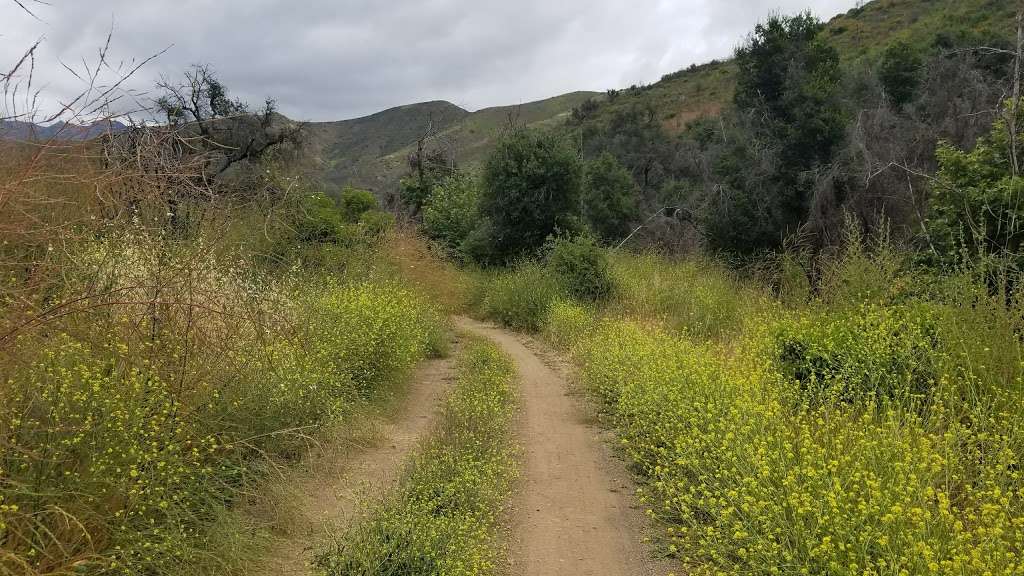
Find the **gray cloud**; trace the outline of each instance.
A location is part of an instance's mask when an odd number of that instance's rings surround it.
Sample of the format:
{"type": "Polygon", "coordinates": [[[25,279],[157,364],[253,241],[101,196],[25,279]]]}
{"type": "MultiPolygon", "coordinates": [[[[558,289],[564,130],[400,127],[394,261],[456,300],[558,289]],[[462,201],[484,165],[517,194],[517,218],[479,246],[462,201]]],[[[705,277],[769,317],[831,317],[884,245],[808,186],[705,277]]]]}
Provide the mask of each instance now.
{"type": "Polygon", "coordinates": [[[46,36],[39,53],[37,85],[46,84],[45,97],[64,100],[82,87],[58,62],[80,67],[83,58],[92,62],[113,24],[112,59],[130,64],[170,46],[170,50],[141,70],[129,83],[135,90],[145,90],[161,75],[174,77],[191,63],[211,63],[236,96],[256,103],[268,95],[277,98],[284,113],[299,119],[328,120],[352,117],[411,102],[439,99],[449,100],[470,109],[529,101],[575,90],[598,90],[657,80],[662,74],[729,54],[747,31],[772,11],[794,12],[808,7],[824,19],[853,6],[854,0],[409,0],[219,0],[52,0],[37,9],[41,22],[21,12],[10,0],[0,0],[0,69],[14,62],[37,37],[46,36]]]}

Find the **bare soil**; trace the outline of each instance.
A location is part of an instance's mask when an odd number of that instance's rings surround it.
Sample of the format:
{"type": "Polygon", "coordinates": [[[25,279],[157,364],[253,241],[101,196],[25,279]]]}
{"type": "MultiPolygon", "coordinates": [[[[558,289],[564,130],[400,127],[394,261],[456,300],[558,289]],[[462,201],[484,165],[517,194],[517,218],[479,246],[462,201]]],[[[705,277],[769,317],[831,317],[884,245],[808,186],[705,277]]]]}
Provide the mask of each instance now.
{"type": "Polygon", "coordinates": [[[566,575],[641,576],[671,573],[673,566],[671,562],[655,560],[643,540],[646,522],[633,497],[635,486],[629,473],[605,440],[608,436],[596,422],[594,408],[572,390],[562,370],[547,364],[535,350],[542,348],[528,338],[469,319],[457,319],[459,328],[493,340],[515,360],[521,383],[521,412],[518,434],[523,453],[523,479],[517,498],[511,550],[512,574],[526,576],[566,575]]]}

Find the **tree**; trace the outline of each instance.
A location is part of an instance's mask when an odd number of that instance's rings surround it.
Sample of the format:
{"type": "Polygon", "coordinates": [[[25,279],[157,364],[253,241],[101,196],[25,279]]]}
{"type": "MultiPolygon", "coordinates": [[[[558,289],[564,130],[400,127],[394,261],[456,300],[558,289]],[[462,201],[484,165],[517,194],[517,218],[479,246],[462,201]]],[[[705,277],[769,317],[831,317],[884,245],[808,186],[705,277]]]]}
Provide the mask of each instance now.
{"type": "Polygon", "coordinates": [[[964,151],[945,143],[940,144],[936,154],[939,161],[939,170],[932,200],[928,239],[939,256],[946,259],[954,258],[961,247],[976,255],[1008,255],[1018,258],[1024,239],[1024,180],[1013,172],[1011,151],[1020,137],[1010,138],[1010,125],[1005,118],[998,118],[988,136],[979,139],[972,151],[964,151]]]}
{"type": "Polygon", "coordinates": [[[560,230],[569,230],[577,227],[582,178],[582,164],[576,150],[563,138],[547,132],[530,130],[517,130],[503,138],[486,162],[483,177],[483,194],[481,202],[481,212],[490,222],[490,241],[494,258],[506,261],[542,247],[549,236],[560,230]]]}
{"type": "Polygon", "coordinates": [[[604,242],[613,242],[623,239],[631,230],[632,225],[638,217],[637,200],[637,187],[631,175],[611,154],[607,152],[586,164],[585,179],[583,190],[582,213],[585,220],[597,236],[604,242]]]}
{"type": "MultiPolygon", "coordinates": [[[[813,171],[830,163],[845,135],[845,117],[837,94],[840,77],[838,52],[818,38],[822,25],[809,12],[794,16],[773,16],[757,27],[735,54],[739,72],[735,100],[737,108],[751,129],[746,136],[753,141],[734,147],[732,160],[722,157],[725,165],[734,165],[746,155],[772,159],[774,164],[766,180],[746,180],[718,198],[727,202],[736,200],[735,206],[719,203],[713,213],[720,231],[728,238],[728,249],[748,254],[778,247],[783,238],[796,232],[807,216],[814,183],[813,171]],[[755,231],[748,244],[741,239],[745,229],[755,231]],[[755,225],[751,228],[738,227],[734,224],[755,225]]],[[[719,177],[735,180],[727,173],[717,170],[719,177]]]]}
{"type": "Polygon", "coordinates": [[[256,164],[272,152],[289,144],[298,145],[301,141],[302,125],[284,121],[276,112],[276,102],[268,97],[260,109],[254,110],[240,100],[230,98],[228,90],[208,65],[195,65],[184,73],[182,81],[161,80],[156,87],[164,93],[155,100],[155,107],[164,117],[170,129],[199,136],[189,139],[186,154],[202,157],[205,169],[202,178],[209,179],[218,178],[231,168],[244,163],[256,164]]]}
{"type": "Polygon", "coordinates": [[[456,169],[454,158],[447,151],[452,146],[435,125],[432,117],[428,117],[424,131],[416,140],[416,150],[408,158],[409,173],[400,180],[400,202],[409,209],[413,217],[418,216],[424,204],[436,186],[449,176],[455,173],[456,169]]]}
{"type": "Polygon", "coordinates": [[[897,42],[890,46],[883,55],[878,72],[878,76],[884,91],[894,109],[898,110],[915,99],[922,80],[922,72],[923,62],[918,52],[905,42],[897,42]]]}
{"type": "Polygon", "coordinates": [[[658,120],[655,108],[649,103],[640,104],[635,103],[612,112],[608,122],[585,122],[583,130],[584,151],[587,157],[593,157],[609,151],[633,175],[642,193],[647,194],[663,186],[673,153],[673,143],[658,120]]]}
{"type": "Polygon", "coordinates": [[[446,179],[436,186],[424,205],[423,212],[423,225],[425,233],[431,238],[438,241],[451,251],[467,255],[464,243],[479,225],[480,217],[480,191],[478,182],[469,174],[457,173],[446,179]]]}
{"type": "Polygon", "coordinates": [[[763,118],[762,136],[776,139],[784,146],[783,169],[795,172],[828,162],[843,136],[844,122],[837,96],[840,77],[838,52],[817,37],[823,25],[808,12],[794,16],[773,16],[765,23],[756,25],[754,32],[736,52],[736,60],[740,71],[735,97],[738,108],[763,118]]]}

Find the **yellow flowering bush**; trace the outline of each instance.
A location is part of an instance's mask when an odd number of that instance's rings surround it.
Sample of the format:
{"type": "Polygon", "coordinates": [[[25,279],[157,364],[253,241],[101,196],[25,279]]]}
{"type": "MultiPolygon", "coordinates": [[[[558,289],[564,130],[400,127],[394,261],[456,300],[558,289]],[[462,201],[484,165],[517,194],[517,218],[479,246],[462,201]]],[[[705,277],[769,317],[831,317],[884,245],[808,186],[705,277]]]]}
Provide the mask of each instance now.
{"type": "Polygon", "coordinates": [[[371,514],[365,522],[344,535],[336,546],[321,553],[317,560],[318,573],[333,576],[417,576],[421,575],[474,576],[498,573],[497,516],[504,507],[514,478],[514,452],[508,437],[514,402],[511,384],[514,372],[511,361],[494,344],[477,342],[470,345],[460,360],[455,391],[447,403],[439,429],[410,466],[401,487],[371,514]]]}
{"type": "Polygon", "coordinates": [[[341,421],[356,406],[389,386],[427,353],[428,344],[441,319],[422,297],[387,279],[344,281],[293,270],[291,277],[262,276],[249,266],[225,264],[208,253],[193,258],[187,275],[165,283],[157,299],[147,292],[157,274],[171,275],[181,256],[169,252],[160,257],[126,244],[115,258],[93,265],[93,281],[121,295],[128,304],[100,308],[64,324],[64,332],[25,335],[10,354],[19,361],[2,367],[3,388],[0,394],[0,573],[178,574],[208,560],[208,532],[224,508],[272,461],[294,457],[320,427],[341,421]]]}
{"type": "MultiPolygon", "coordinates": [[[[613,413],[624,450],[637,464],[644,482],[638,497],[663,529],[662,546],[693,574],[1024,575],[1024,423],[1021,418],[1021,347],[1012,329],[1014,311],[992,301],[915,296],[906,290],[896,299],[880,291],[866,291],[858,301],[822,299],[791,311],[772,305],[749,305],[742,321],[706,323],[723,329],[695,329],[649,311],[666,309],[649,301],[614,303],[604,311],[605,319],[583,320],[581,310],[552,309],[546,330],[561,344],[581,326],[593,326],[570,347],[583,379],[613,413]],[[983,326],[989,330],[973,337],[966,329],[983,326]]],[[[701,278],[691,277],[673,298],[658,296],[656,302],[683,301],[691,289],[709,294],[720,287],[716,277],[700,288],[701,278]]],[[[686,307],[712,301],[700,296],[686,307]]]]}
{"type": "Polygon", "coordinates": [[[592,310],[585,305],[569,300],[558,300],[551,306],[544,328],[544,336],[547,341],[562,349],[570,349],[584,338],[593,327],[595,323],[592,310]]]}

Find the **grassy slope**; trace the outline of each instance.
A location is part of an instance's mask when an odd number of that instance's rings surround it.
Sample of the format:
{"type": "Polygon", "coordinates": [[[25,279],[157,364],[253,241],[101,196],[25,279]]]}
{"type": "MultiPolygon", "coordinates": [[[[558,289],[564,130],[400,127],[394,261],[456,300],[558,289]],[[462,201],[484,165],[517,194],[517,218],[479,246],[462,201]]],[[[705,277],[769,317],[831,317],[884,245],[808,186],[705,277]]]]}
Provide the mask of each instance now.
{"type": "Polygon", "coordinates": [[[390,109],[364,118],[328,123],[314,123],[310,125],[311,141],[319,159],[314,169],[329,183],[337,185],[350,184],[379,191],[393,187],[406,168],[409,155],[414,151],[416,141],[426,131],[429,121],[455,149],[456,157],[461,164],[473,164],[483,157],[496,136],[511,118],[530,125],[554,121],[567,115],[571,109],[597,94],[589,92],[576,92],[540,101],[511,106],[488,108],[472,113],[447,102],[428,102],[390,109]]]}
{"type": "MultiPolygon", "coordinates": [[[[852,63],[865,59],[874,60],[891,43],[901,40],[923,47],[931,44],[937,33],[968,34],[975,38],[1010,37],[1014,20],[1014,0],[875,0],[836,17],[826,25],[825,36],[839,51],[845,63],[852,63]]],[[[731,103],[737,69],[731,61],[710,63],[668,75],[657,83],[638,89],[625,90],[614,101],[602,106],[593,119],[597,121],[606,120],[613,112],[636,104],[653,106],[666,129],[673,134],[683,130],[690,121],[700,117],[715,114],[731,103]]]]}
{"type": "Polygon", "coordinates": [[[476,164],[488,152],[497,135],[512,122],[517,124],[538,125],[561,121],[569,115],[572,109],[587,100],[599,96],[593,92],[575,92],[543,100],[517,105],[487,108],[471,114],[463,121],[452,126],[444,135],[455,143],[457,160],[464,165],[476,164]]]}
{"type": "Polygon", "coordinates": [[[425,132],[429,122],[437,129],[444,129],[466,117],[469,112],[448,102],[436,101],[415,104],[393,108],[365,117],[335,122],[310,123],[309,128],[310,142],[318,158],[313,168],[328,182],[340,185],[351,183],[365,188],[378,189],[386,180],[388,175],[404,163],[404,158],[394,165],[383,161],[395,152],[413,142],[425,132]]]}

